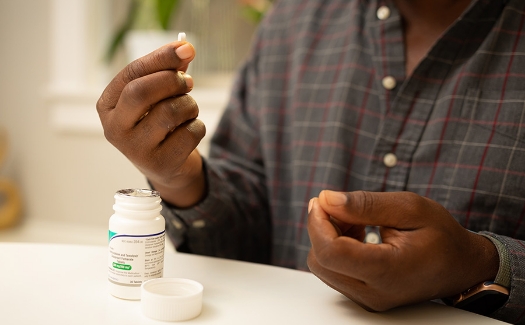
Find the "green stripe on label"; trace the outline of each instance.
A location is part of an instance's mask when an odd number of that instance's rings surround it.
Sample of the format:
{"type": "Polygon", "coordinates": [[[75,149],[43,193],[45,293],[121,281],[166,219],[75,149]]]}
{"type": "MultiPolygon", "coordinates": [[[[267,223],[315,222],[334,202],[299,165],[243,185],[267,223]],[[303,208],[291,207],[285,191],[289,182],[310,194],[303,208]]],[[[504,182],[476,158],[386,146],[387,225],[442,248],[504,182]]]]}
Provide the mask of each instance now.
{"type": "Polygon", "coordinates": [[[113,268],[124,270],[128,271],[132,269],[131,265],[121,264],[113,262],[112,264],[113,268]]]}

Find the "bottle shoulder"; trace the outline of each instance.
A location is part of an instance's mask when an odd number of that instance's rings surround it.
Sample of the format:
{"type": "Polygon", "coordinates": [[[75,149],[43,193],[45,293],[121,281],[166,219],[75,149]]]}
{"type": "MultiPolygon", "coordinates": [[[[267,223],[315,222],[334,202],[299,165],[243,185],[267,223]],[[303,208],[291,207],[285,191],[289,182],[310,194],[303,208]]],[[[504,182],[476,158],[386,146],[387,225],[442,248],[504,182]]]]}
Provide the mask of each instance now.
{"type": "Polygon", "coordinates": [[[165,221],[163,216],[161,215],[152,218],[144,219],[131,218],[116,214],[115,214],[110,217],[109,222],[109,230],[113,232],[119,233],[134,234],[152,234],[161,232],[165,230],[165,221]]]}

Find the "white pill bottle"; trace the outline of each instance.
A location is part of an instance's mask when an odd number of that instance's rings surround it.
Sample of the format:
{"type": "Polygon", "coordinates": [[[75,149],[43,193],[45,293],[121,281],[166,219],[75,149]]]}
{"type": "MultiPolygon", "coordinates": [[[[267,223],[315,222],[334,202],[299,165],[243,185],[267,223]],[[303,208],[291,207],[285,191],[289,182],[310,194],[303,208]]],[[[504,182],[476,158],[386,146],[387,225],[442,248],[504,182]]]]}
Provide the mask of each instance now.
{"type": "Polygon", "coordinates": [[[161,201],[159,192],[147,189],[123,189],[115,193],[114,213],[109,220],[109,251],[108,268],[109,290],[113,296],[123,299],[140,300],[141,284],[147,280],[163,277],[165,238],[165,220],[161,214],[161,201]]]}

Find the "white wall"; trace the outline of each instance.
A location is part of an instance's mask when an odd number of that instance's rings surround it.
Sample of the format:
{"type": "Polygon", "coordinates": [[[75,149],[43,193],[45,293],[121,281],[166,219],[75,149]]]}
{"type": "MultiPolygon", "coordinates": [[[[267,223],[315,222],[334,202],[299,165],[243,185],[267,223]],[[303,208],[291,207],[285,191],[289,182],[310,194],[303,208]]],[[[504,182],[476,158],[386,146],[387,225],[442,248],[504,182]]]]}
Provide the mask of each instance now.
{"type": "Polygon", "coordinates": [[[124,187],[141,187],[146,185],[145,180],[127,160],[105,140],[101,134],[73,135],[56,132],[49,123],[49,112],[44,99],[44,94],[49,81],[50,25],[50,1],[34,1],[0,0],[0,99],[0,125],[7,128],[10,138],[9,167],[1,171],[16,181],[21,189],[24,202],[24,218],[36,218],[48,220],[74,222],[89,225],[105,225],[112,212],[113,192],[124,187]]]}
{"type": "MultiPolygon", "coordinates": [[[[34,220],[84,225],[88,227],[106,227],[107,221],[112,212],[113,195],[116,190],[128,187],[145,187],[147,183],[143,177],[127,159],[106,141],[101,132],[62,132],[53,127],[50,118],[52,111],[46,98],[50,81],[52,77],[50,62],[52,22],[51,17],[52,0],[0,0],[0,127],[6,128],[10,136],[10,149],[8,165],[0,170],[0,176],[7,176],[15,180],[20,187],[24,202],[23,220],[34,220]]],[[[219,111],[203,113],[214,122],[219,111]]],[[[95,113],[95,99],[91,104],[95,113]]],[[[95,57],[99,54],[91,53],[90,57],[95,57]]]]}

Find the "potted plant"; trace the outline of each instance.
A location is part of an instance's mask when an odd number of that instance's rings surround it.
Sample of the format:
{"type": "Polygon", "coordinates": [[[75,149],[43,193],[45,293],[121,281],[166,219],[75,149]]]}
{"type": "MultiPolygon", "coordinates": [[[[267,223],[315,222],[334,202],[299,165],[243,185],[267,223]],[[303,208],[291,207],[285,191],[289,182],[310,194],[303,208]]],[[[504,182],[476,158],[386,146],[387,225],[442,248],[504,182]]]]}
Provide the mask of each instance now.
{"type": "Polygon", "coordinates": [[[131,0],[129,4],[128,11],[125,21],[120,25],[112,36],[105,57],[106,62],[111,62],[114,58],[119,48],[126,44],[128,58],[130,61],[139,57],[169,42],[174,40],[174,33],[169,31],[171,22],[180,4],[181,0],[131,0]]]}

